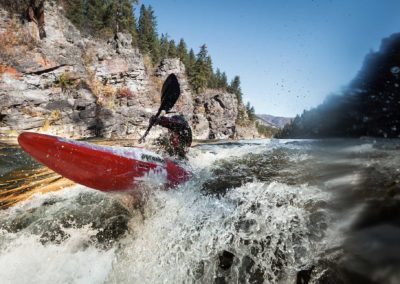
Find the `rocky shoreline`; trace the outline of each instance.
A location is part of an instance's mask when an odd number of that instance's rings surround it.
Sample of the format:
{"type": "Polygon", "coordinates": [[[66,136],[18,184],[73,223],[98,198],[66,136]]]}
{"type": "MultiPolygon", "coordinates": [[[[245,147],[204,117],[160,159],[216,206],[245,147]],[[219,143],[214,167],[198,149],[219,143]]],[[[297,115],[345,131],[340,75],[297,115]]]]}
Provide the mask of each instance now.
{"type": "MultiPolygon", "coordinates": [[[[109,139],[138,139],[146,128],[149,118],[156,113],[160,99],[160,90],[163,80],[171,73],[176,74],[181,85],[182,95],[174,109],[187,117],[192,127],[195,139],[243,139],[260,137],[253,123],[249,119],[240,125],[236,124],[238,113],[245,113],[243,104],[239,104],[234,95],[221,90],[208,90],[198,95],[192,92],[187,79],[184,65],[176,58],[165,59],[157,66],[152,66],[147,58],[131,45],[132,40],[130,34],[118,33],[109,41],[83,37],[77,29],[63,15],[62,7],[46,2],[46,38],[40,39],[38,35],[39,31],[33,22],[22,24],[17,22],[5,11],[0,9],[0,34],[3,38],[14,39],[13,45],[7,40],[0,48],[0,91],[0,138],[15,138],[21,131],[33,131],[75,138],[103,137],[109,139]]],[[[156,128],[151,132],[152,139],[161,134],[163,130],[156,128]]]]}

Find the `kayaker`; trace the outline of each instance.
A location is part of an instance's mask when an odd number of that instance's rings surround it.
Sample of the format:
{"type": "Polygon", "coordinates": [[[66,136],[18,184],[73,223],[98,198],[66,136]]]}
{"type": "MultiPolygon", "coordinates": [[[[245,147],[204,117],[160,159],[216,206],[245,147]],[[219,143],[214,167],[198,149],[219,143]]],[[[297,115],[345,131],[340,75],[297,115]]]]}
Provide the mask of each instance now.
{"type": "Polygon", "coordinates": [[[159,125],[168,129],[168,137],[164,137],[161,139],[159,139],[159,143],[170,156],[175,156],[182,159],[186,159],[186,155],[190,146],[192,142],[192,132],[188,122],[186,120],[183,115],[174,115],[170,117],[164,116],[157,117],[153,115],[150,119],[150,124],[159,125]]]}

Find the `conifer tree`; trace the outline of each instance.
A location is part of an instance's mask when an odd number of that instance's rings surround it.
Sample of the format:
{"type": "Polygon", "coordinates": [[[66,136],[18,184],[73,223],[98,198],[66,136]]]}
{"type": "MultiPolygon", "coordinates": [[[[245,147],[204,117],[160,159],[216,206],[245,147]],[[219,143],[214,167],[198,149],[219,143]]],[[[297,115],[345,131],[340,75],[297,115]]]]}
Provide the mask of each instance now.
{"type": "Polygon", "coordinates": [[[249,120],[254,121],[256,119],[255,110],[253,106],[251,106],[250,102],[247,102],[246,107],[247,117],[248,115],[249,120]]]}
{"type": "Polygon", "coordinates": [[[87,28],[90,32],[95,34],[96,35],[100,35],[102,31],[104,31],[105,26],[104,19],[106,11],[107,8],[102,0],[87,0],[87,28]]]}
{"type": "Polygon", "coordinates": [[[196,57],[194,52],[192,48],[189,53],[187,62],[185,66],[186,68],[186,72],[188,76],[189,80],[190,81],[191,81],[193,76],[194,68],[196,61],[196,57]]]}
{"type": "Polygon", "coordinates": [[[243,96],[240,85],[240,78],[239,76],[235,76],[233,80],[231,82],[228,88],[228,91],[236,95],[236,97],[238,101],[238,103],[242,103],[242,96],[243,96]]]}
{"type": "Polygon", "coordinates": [[[84,29],[85,17],[85,10],[86,12],[84,0],[70,0],[65,2],[64,1],[64,5],[66,10],[66,15],[69,20],[80,30],[84,29]]]}
{"type": "Polygon", "coordinates": [[[211,56],[208,55],[206,58],[206,64],[207,70],[206,68],[207,86],[210,88],[215,88],[215,77],[213,72],[212,61],[211,56]]]}
{"type": "Polygon", "coordinates": [[[149,40],[151,32],[151,24],[150,17],[149,13],[147,9],[144,5],[141,5],[138,26],[138,39],[139,47],[142,52],[142,53],[147,54],[150,52],[150,42],[149,40]]]}
{"type": "Polygon", "coordinates": [[[200,50],[197,56],[196,62],[193,69],[193,73],[191,77],[191,84],[195,92],[198,94],[203,91],[207,87],[209,76],[209,65],[208,60],[209,62],[207,47],[204,43],[200,48],[200,50]]]}
{"type": "Polygon", "coordinates": [[[228,81],[227,76],[225,72],[224,71],[221,75],[220,88],[227,89],[228,87],[228,81]]]}
{"type": "Polygon", "coordinates": [[[218,67],[216,71],[213,75],[215,81],[214,86],[214,88],[223,89],[225,90],[227,87],[227,80],[225,72],[221,73],[220,69],[218,67]]]}
{"type": "Polygon", "coordinates": [[[138,26],[138,37],[139,47],[142,53],[150,55],[153,62],[153,64],[158,62],[160,59],[160,43],[158,39],[156,28],[156,18],[153,10],[151,6],[145,7],[143,4],[140,9],[140,14],[138,26]]]}
{"type": "Polygon", "coordinates": [[[135,0],[109,0],[105,15],[103,16],[105,26],[109,29],[114,33],[119,32],[129,32],[132,36],[132,41],[133,45],[137,45],[137,38],[136,21],[134,13],[133,5],[138,2],[135,0]]]}
{"type": "Polygon", "coordinates": [[[219,68],[217,68],[215,74],[214,73],[215,84],[215,88],[221,88],[221,73],[219,68]]]}
{"type": "Polygon", "coordinates": [[[162,34],[160,40],[160,59],[162,60],[168,57],[169,45],[168,34],[162,34]]]}
{"type": "Polygon", "coordinates": [[[176,45],[174,40],[171,40],[169,43],[168,57],[170,58],[174,58],[178,57],[178,54],[176,45]]]}
{"type": "Polygon", "coordinates": [[[148,38],[148,40],[150,44],[150,52],[153,63],[154,64],[160,61],[160,43],[158,38],[157,29],[157,23],[155,14],[153,8],[149,5],[147,10],[149,15],[150,25],[150,32],[148,38]]]}
{"type": "Polygon", "coordinates": [[[117,25],[116,30],[119,31],[129,32],[132,36],[132,45],[137,46],[138,37],[137,33],[136,20],[134,10],[134,4],[138,4],[138,0],[118,0],[119,4],[119,8],[117,10],[116,17],[116,21],[117,25]]]}
{"type": "Polygon", "coordinates": [[[177,54],[179,58],[184,64],[186,67],[188,63],[188,54],[187,47],[185,41],[181,38],[177,48],[177,54]]]}

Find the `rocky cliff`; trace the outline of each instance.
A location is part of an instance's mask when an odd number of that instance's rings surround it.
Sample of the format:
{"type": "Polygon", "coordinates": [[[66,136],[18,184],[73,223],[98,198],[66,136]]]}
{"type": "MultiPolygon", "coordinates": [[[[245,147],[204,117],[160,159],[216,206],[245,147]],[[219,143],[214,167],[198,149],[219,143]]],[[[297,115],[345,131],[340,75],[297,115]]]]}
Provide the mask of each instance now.
{"type": "MultiPolygon", "coordinates": [[[[110,138],[139,138],[146,128],[150,116],[156,113],[160,102],[160,89],[165,78],[171,73],[176,74],[181,85],[182,94],[174,109],[187,117],[192,127],[196,139],[254,138],[258,135],[255,127],[248,127],[243,131],[235,125],[239,110],[245,106],[239,105],[234,95],[222,91],[210,90],[198,95],[193,94],[187,80],[184,66],[177,58],[166,59],[157,66],[152,66],[149,60],[136,49],[132,48],[130,35],[119,33],[107,41],[85,37],[64,17],[62,8],[50,3],[45,6],[45,24],[46,38],[40,39],[38,29],[33,22],[22,24],[0,8],[0,136],[15,136],[22,131],[37,131],[76,138],[99,136],[110,138]]],[[[162,130],[155,127],[150,136],[157,137],[162,130]]]]}

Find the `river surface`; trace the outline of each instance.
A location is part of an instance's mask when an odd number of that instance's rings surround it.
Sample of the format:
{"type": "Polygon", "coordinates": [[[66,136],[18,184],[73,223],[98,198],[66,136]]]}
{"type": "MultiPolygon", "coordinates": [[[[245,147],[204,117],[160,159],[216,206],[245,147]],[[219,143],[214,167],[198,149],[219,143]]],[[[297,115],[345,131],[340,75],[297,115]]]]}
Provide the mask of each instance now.
{"type": "Polygon", "coordinates": [[[107,194],[74,184],[44,168],[22,153],[19,148],[0,144],[0,283],[297,283],[327,283],[351,282],[366,283],[400,283],[400,140],[260,140],[198,145],[190,150],[189,163],[193,172],[192,179],[172,190],[162,191],[153,183],[143,187],[141,195],[126,193],[107,194]]]}

